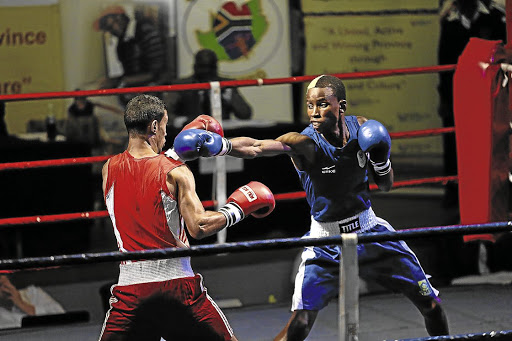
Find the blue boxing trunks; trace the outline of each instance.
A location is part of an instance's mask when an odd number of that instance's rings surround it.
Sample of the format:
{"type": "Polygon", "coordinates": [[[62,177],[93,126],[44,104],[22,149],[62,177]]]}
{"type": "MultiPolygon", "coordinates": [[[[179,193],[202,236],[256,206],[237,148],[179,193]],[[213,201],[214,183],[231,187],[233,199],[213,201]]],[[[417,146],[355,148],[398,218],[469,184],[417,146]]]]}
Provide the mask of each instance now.
{"type": "MultiPolygon", "coordinates": [[[[381,285],[394,292],[400,292],[413,299],[418,296],[419,300],[429,295],[439,301],[437,290],[432,287],[416,256],[404,241],[386,241],[381,243],[366,243],[357,245],[359,265],[359,273],[361,278],[381,285]]],[[[338,296],[339,290],[339,263],[341,252],[339,245],[331,245],[318,247],[305,247],[302,253],[301,261],[295,281],[295,286],[291,310],[321,310],[334,298],[338,296]]],[[[396,231],[388,222],[375,216],[374,211],[370,208],[358,215],[338,222],[317,222],[312,219],[310,231],[302,238],[316,238],[337,235],[348,232],[359,233],[396,231]]]]}

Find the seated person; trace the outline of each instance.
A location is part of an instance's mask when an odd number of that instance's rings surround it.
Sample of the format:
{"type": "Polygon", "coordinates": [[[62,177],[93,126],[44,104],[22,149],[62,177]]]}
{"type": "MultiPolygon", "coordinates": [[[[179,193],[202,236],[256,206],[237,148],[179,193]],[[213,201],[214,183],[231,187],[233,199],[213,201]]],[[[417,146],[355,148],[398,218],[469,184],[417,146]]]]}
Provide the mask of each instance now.
{"type": "Polygon", "coordinates": [[[10,328],[21,327],[22,323],[22,318],[26,316],[43,315],[60,314],[65,313],[63,307],[42,289],[34,285],[30,285],[22,289],[18,289],[13,285],[8,276],[4,275],[0,275],[0,328],[10,328]]]}
{"type": "MultiPolygon", "coordinates": [[[[123,114],[123,110],[117,107],[98,102],[94,102],[84,97],[76,97],[68,109],[68,115],[65,130],[66,139],[69,141],[87,143],[94,147],[96,147],[103,143],[108,143],[119,144],[122,142],[110,138],[106,132],[102,128],[98,118],[94,113],[94,108],[97,107],[107,110],[117,114],[123,114]]],[[[79,89],[74,90],[78,91],[79,89]]]]}
{"type": "MultiPolygon", "coordinates": [[[[204,114],[211,115],[210,90],[194,90],[192,91],[178,91],[165,93],[164,98],[168,107],[170,119],[170,125],[179,130],[199,115],[204,114]]],[[[220,77],[218,74],[218,64],[217,56],[214,51],[207,49],[202,49],[196,53],[194,61],[194,72],[192,76],[172,81],[172,84],[204,83],[214,81],[226,81],[231,79],[220,77]]],[[[226,88],[221,89],[222,111],[222,119],[227,120],[234,116],[235,117],[242,120],[249,120],[252,116],[252,108],[238,91],[237,88],[226,88]]]]}

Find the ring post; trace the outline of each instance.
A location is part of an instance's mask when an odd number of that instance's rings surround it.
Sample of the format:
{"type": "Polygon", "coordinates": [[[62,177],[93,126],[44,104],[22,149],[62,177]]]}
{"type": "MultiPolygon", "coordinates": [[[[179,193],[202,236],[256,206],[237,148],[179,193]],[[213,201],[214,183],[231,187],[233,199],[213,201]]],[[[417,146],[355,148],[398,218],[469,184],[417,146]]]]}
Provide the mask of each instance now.
{"type": "Polygon", "coordinates": [[[350,233],[348,234],[342,234],[342,250],[340,258],[340,280],[339,303],[340,320],[339,321],[339,341],[358,341],[359,317],[359,308],[358,304],[359,288],[358,260],[357,251],[358,237],[356,233],[350,233]]]}
{"type": "MultiPolygon", "coordinates": [[[[462,224],[475,224],[508,220],[509,181],[508,177],[509,137],[511,114],[508,103],[508,89],[503,87],[504,73],[499,63],[504,55],[501,41],[491,41],[472,37],[459,58],[454,77],[454,117],[455,121],[459,187],[460,218],[462,224]]],[[[479,235],[477,236],[465,236],[464,240],[481,239],[494,241],[494,235],[479,235]]]]}
{"type": "MultiPolygon", "coordinates": [[[[216,207],[217,211],[222,205],[224,205],[227,199],[226,190],[226,159],[223,157],[215,157],[215,169],[213,173],[213,190],[215,194],[213,198],[216,203],[216,207]]],[[[222,126],[222,108],[221,99],[220,82],[210,82],[210,93],[211,113],[213,118],[215,118],[222,126]]],[[[226,242],[227,236],[227,229],[223,229],[217,233],[217,243],[222,244],[226,242]]]]}

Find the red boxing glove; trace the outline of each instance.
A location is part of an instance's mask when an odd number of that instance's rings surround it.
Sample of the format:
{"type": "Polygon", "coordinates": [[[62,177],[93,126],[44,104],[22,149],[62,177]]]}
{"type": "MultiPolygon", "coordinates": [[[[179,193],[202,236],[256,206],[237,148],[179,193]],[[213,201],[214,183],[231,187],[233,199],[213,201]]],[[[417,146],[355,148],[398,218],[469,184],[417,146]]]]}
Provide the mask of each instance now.
{"type": "Polygon", "coordinates": [[[250,214],[257,218],[263,218],[270,214],[275,209],[275,200],[273,194],[268,187],[259,182],[253,181],[248,184],[240,187],[227,199],[227,203],[219,211],[225,215],[227,222],[226,227],[236,224],[250,214]]]}
{"type": "Polygon", "coordinates": [[[208,131],[213,132],[223,137],[224,137],[223,129],[221,125],[217,120],[210,116],[202,114],[197,117],[192,121],[183,127],[182,131],[189,129],[200,129],[208,131]]]}

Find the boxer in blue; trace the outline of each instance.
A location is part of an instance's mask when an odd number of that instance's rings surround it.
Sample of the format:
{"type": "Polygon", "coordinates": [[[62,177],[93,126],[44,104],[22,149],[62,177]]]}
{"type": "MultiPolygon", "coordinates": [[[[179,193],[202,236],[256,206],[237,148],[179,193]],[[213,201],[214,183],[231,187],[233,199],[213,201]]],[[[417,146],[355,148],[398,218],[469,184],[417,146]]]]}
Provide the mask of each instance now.
{"type": "MultiPolygon", "coordinates": [[[[185,130],[176,137],[174,147],[176,154],[186,161],[202,156],[211,156],[227,154],[237,157],[248,158],[288,154],[291,158],[307,196],[307,200],[311,208],[311,226],[307,237],[321,237],[337,235],[341,233],[360,233],[394,231],[393,227],[386,221],[376,216],[371,207],[368,176],[369,171],[380,190],[389,191],[393,183],[393,171],[390,160],[391,140],[386,128],[377,121],[358,116],[345,116],[347,105],[345,88],[342,81],[333,76],[323,75],[311,81],[307,91],[307,112],[311,124],[300,133],[292,132],[283,135],[274,140],[258,140],[247,137],[239,137],[228,140],[214,133],[198,129],[185,130]]],[[[438,297],[438,291],[432,287],[417,258],[404,241],[389,241],[381,243],[361,244],[357,246],[361,277],[367,280],[375,281],[395,292],[401,292],[418,308],[424,318],[427,331],[431,335],[448,335],[448,323],[438,297]]],[[[305,247],[295,282],[295,288],[292,303],[292,315],[286,327],[276,336],[275,340],[304,340],[308,335],[320,310],[338,294],[340,246],[305,247]]]]}

